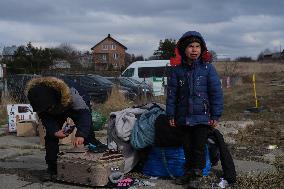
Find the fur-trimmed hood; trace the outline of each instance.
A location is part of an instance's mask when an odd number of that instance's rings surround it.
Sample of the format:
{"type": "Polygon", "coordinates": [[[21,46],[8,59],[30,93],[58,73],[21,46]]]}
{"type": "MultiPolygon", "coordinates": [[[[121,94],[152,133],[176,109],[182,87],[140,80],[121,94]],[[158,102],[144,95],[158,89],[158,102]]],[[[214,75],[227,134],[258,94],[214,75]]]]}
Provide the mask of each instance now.
{"type": "Polygon", "coordinates": [[[70,89],[66,83],[62,80],[55,77],[41,77],[37,78],[34,78],[28,82],[26,87],[25,94],[27,95],[29,90],[38,85],[44,85],[48,87],[52,88],[57,91],[61,94],[61,104],[63,107],[67,107],[72,101],[72,98],[70,89]]]}

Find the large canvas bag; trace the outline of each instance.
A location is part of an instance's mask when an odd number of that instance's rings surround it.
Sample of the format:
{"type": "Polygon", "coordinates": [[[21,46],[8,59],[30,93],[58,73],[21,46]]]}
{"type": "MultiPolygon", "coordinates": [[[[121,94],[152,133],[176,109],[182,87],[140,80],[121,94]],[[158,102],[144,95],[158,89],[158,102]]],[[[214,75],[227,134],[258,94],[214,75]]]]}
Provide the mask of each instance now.
{"type": "MultiPolygon", "coordinates": [[[[185,160],[184,151],[182,147],[168,147],[164,148],[160,147],[153,147],[150,151],[147,160],[144,165],[143,170],[143,174],[148,176],[167,177],[179,177],[184,175],[184,166],[185,160]]],[[[206,146],[206,162],[205,166],[202,171],[203,176],[207,176],[209,173],[211,169],[211,165],[210,161],[208,148],[206,146]]]]}

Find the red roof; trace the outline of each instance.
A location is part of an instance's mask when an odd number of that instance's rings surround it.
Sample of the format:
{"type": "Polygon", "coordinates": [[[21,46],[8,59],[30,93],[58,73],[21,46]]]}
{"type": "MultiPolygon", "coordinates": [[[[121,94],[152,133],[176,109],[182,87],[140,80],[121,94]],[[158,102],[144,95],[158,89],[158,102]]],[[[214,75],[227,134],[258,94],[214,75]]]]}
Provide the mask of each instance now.
{"type": "Polygon", "coordinates": [[[126,47],[116,40],[110,36],[110,34],[108,34],[108,36],[101,41],[91,48],[91,50],[92,50],[101,43],[105,40],[109,38],[110,39],[114,41],[124,48],[126,51],[127,49],[127,47],[126,47]]]}

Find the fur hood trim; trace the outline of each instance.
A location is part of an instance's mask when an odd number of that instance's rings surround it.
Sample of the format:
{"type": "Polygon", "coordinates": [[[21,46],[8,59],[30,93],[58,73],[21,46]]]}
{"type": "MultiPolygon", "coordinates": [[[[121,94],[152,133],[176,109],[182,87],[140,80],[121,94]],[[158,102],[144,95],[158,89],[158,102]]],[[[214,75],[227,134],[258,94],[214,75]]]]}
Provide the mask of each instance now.
{"type": "Polygon", "coordinates": [[[29,90],[33,88],[34,86],[39,85],[44,85],[52,88],[59,92],[61,95],[61,105],[65,106],[64,107],[68,106],[71,102],[72,100],[70,88],[68,86],[64,81],[55,77],[37,77],[39,78],[34,78],[30,80],[27,84],[27,86],[25,92],[27,96],[29,90]]]}

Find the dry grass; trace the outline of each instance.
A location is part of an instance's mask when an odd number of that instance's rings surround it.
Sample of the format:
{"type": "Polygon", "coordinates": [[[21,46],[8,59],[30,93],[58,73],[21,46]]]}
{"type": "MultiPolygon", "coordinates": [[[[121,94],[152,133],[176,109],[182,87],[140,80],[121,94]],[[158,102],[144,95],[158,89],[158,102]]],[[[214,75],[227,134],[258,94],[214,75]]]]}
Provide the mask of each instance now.
{"type": "Polygon", "coordinates": [[[94,109],[98,111],[104,115],[105,117],[109,117],[110,112],[119,111],[123,109],[134,105],[133,102],[125,98],[125,96],[119,92],[120,91],[116,88],[114,88],[109,96],[107,100],[104,104],[96,104],[94,105],[94,109]]]}
{"type": "Polygon", "coordinates": [[[1,107],[0,110],[0,126],[7,123],[7,108],[6,108],[8,104],[12,104],[15,103],[15,100],[11,98],[9,94],[2,94],[1,102],[0,107],[1,107]]]}
{"type": "Polygon", "coordinates": [[[165,104],[166,102],[166,95],[162,96],[159,96],[153,97],[153,102],[155,102],[165,104]]]}
{"type": "Polygon", "coordinates": [[[284,63],[266,63],[266,64],[258,62],[251,62],[247,63],[243,62],[216,62],[218,63],[214,63],[214,65],[219,73],[221,74],[219,75],[226,75],[226,71],[227,73],[228,71],[230,76],[234,71],[233,75],[245,75],[255,73],[266,73],[283,72],[284,70],[284,63]]]}

